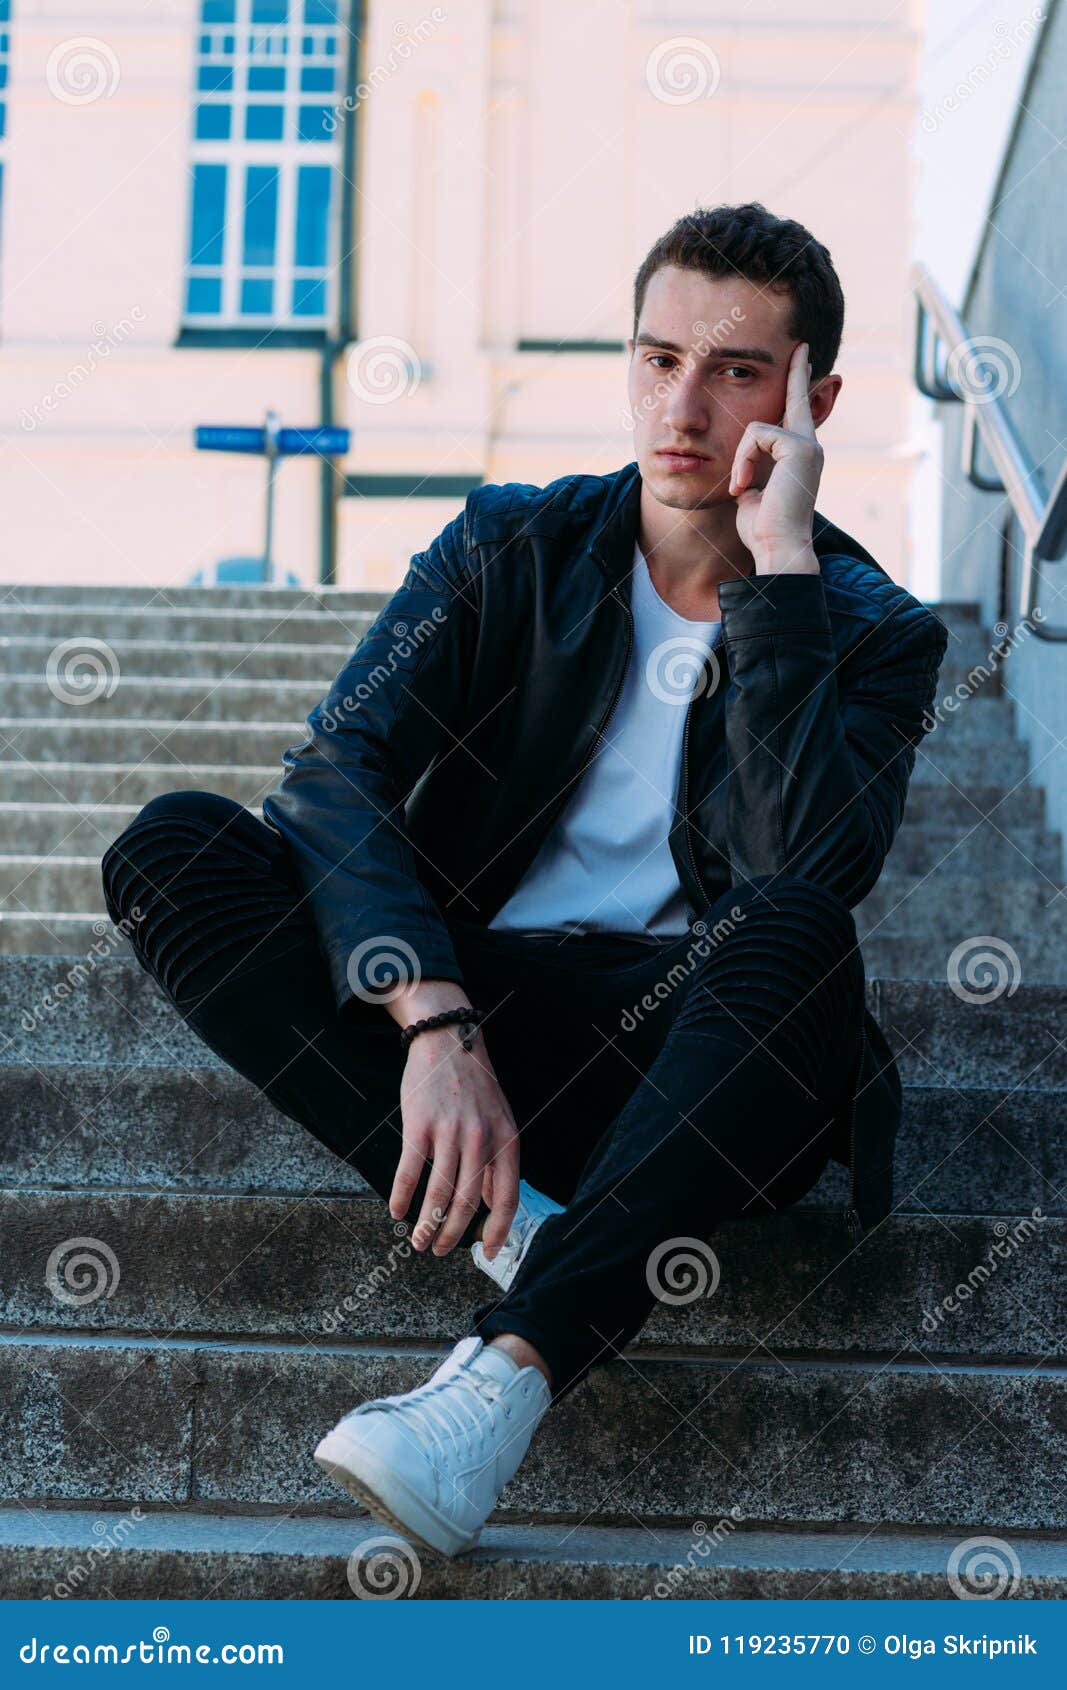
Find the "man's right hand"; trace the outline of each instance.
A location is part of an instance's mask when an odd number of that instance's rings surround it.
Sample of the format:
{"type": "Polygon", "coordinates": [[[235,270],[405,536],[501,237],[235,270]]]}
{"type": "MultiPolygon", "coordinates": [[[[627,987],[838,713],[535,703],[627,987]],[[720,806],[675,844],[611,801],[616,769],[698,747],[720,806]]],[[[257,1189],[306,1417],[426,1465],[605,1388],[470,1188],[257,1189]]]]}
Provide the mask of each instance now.
{"type": "MultiPolygon", "coordinates": [[[[517,1125],[490,1061],[480,1027],[469,1052],[463,1048],[457,1023],[421,1032],[410,1043],[401,1083],[403,1147],[388,1204],[394,1220],[405,1217],[425,1163],[433,1163],[422,1208],[411,1235],[414,1248],[424,1251],[432,1242],[434,1255],[445,1256],[461,1238],[482,1196],[491,1210],[483,1229],[482,1245],[490,1260],[505,1240],[518,1203],[519,1158],[517,1125]]],[[[455,981],[424,981],[388,1001],[385,1006],[400,1027],[468,1001],[455,981]]]]}

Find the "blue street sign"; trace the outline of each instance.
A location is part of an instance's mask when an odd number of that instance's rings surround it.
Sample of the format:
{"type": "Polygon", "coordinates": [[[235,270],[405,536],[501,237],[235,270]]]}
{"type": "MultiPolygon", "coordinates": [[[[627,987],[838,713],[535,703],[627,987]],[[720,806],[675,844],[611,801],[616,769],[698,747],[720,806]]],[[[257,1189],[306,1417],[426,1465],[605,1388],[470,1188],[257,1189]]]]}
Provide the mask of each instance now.
{"type": "Polygon", "coordinates": [[[202,426],[195,429],[195,444],[198,449],[256,453],[263,453],[265,446],[265,429],[252,427],[220,427],[202,426]]]}
{"type": "MultiPolygon", "coordinates": [[[[282,428],[276,431],[274,450],[280,455],[322,455],[339,456],[349,452],[350,430],[338,427],[311,427],[306,429],[282,428]]],[[[267,451],[267,432],[265,428],[234,426],[198,426],[195,431],[195,444],[198,449],[258,454],[267,451]]]]}
{"type": "Polygon", "coordinates": [[[320,455],[343,455],[349,451],[350,430],[339,427],[313,427],[307,429],[285,428],[279,429],[277,450],[282,454],[301,455],[312,453],[320,455]]]}
{"type": "Polygon", "coordinates": [[[272,552],[275,484],[279,457],[285,455],[341,456],[349,450],[350,430],[338,427],[282,428],[277,412],[268,408],[263,427],[200,425],[195,430],[195,444],[198,449],[266,455],[267,461],[265,538],[263,560],[263,580],[273,584],[275,579],[272,552]]]}

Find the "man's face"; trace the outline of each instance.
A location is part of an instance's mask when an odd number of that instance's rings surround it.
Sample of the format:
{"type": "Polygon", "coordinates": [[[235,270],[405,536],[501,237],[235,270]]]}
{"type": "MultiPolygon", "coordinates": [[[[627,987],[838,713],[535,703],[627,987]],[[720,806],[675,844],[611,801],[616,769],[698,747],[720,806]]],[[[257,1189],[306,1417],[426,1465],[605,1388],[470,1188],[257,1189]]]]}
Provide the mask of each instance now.
{"type": "Polygon", "coordinates": [[[716,279],[671,265],[659,268],[648,285],[635,338],[629,340],[628,400],[634,423],[634,453],[644,482],[658,502],[677,509],[696,509],[731,501],[728,489],[734,455],[749,420],[782,424],[789,358],[797,342],[785,332],[792,302],[788,293],[733,277],[716,279]],[[686,459],[663,454],[669,448],[691,448],[702,457],[686,459]]]}

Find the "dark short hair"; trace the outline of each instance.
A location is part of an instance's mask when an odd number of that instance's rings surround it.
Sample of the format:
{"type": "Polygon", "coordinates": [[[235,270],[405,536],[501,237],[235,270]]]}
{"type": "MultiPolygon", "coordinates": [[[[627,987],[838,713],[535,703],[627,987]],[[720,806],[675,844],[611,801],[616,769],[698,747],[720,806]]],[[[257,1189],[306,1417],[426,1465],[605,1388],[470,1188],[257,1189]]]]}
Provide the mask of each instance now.
{"type": "Polygon", "coordinates": [[[844,296],[828,250],[800,222],[775,216],[757,201],[744,204],[702,208],[683,215],[653,246],[639,268],[634,283],[634,331],[635,336],[646,291],[653,274],[666,264],[694,270],[715,278],[734,274],[754,283],[789,290],[793,304],[786,331],[792,339],[809,343],[813,380],[831,372],[839,351],[844,321],[844,296]]]}

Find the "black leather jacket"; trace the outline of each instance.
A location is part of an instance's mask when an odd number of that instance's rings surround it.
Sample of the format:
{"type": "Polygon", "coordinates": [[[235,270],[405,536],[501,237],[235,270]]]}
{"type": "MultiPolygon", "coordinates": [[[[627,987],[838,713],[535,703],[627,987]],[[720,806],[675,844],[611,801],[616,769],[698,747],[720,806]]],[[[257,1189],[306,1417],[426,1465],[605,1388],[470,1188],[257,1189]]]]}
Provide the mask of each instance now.
{"type": "MultiPolygon", "coordinates": [[[[388,958],[414,954],[421,977],[463,979],[441,912],[487,924],[515,889],[592,754],[621,687],[634,632],[628,603],[642,481],[635,461],[609,476],[571,475],[542,488],[518,483],[481,486],[411,567],[308,721],[309,738],[285,752],[282,781],[263,801],[264,816],[287,840],[312,911],[340,1010],[354,997],[351,979],[386,986],[400,977],[388,958]]],[[[688,705],[671,852],[694,919],[731,884],[781,870],[827,884],[851,907],[871,892],[902,817],[907,787],[947,641],[945,626],[850,537],[816,513],[812,533],[821,573],[736,578],[720,584],[720,679],[688,705]]],[[[885,1217],[892,1205],[892,1149],[901,1110],[900,1076],[878,1024],[867,1010],[844,1115],[835,1119],[833,1156],[853,1170],[847,1220],[853,1238],[885,1217]]]]}

